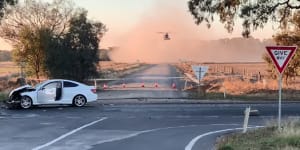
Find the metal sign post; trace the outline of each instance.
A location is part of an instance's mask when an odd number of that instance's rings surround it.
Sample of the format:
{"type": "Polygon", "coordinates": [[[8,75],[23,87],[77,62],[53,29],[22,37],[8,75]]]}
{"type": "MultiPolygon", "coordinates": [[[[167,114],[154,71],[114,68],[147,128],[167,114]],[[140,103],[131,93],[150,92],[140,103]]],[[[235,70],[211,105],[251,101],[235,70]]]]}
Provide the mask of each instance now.
{"type": "MultiPolygon", "coordinates": [[[[201,81],[208,70],[208,66],[192,66],[192,68],[194,72],[196,77],[197,77],[198,81],[198,94],[202,93],[201,81]]],[[[205,91],[203,94],[205,95],[205,91]]]]}
{"type": "Polygon", "coordinates": [[[201,66],[199,69],[199,77],[198,90],[198,95],[203,95],[203,93],[201,93],[201,89],[202,91],[201,86],[201,82],[200,84],[201,80],[201,66]]]}
{"type": "Polygon", "coordinates": [[[281,130],[281,106],[282,92],[282,74],[279,73],[279,97],[278,112],[278,129],[281,130]]]}
{"type": "Polygon", "coordinates": [[[205,74],[206,74],[208,70],[208,66],[194,66],[193,64],[192,69],[194,72],[196,77],[197,77],[199,83],[200,85],[200,82],[203,78],[205,74]]]}
{"type": "Polygon", "coordinates": [[[294,55],[297,49],[297,47],[295,46],[267,46],[266,48],[274,64],[278,71],[278,78],[279,76],[278,83],[279,89],[278,112],[278,129],[281,130],[281,115],[282,109],[281,111],[282,93],[282,77],[283,73],[289,62],[294,55]]]}

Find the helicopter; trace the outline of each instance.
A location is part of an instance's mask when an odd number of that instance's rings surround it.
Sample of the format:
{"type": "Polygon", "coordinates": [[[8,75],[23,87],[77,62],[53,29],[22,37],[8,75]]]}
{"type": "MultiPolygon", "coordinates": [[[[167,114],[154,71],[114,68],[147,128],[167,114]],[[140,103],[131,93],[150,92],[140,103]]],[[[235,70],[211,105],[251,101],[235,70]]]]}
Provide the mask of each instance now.
{"type": "Polygon", "coordinates": [[[158,32],[156,33],[163,34],[163,39],[166,40],[171,40],[170,35],[169,37],[169,32],[158,32]]]}

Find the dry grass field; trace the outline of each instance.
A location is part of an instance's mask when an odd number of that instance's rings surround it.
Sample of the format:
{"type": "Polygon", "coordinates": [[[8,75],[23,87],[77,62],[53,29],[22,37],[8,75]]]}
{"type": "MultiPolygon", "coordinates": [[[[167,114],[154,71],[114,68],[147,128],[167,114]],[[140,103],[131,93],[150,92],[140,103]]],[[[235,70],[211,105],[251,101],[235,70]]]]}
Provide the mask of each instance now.
{"type": "Polygon", "coordinates": [[[6,93],[17,86],[16,81],[17,80],[16,77],[19,76],[20,69],[15,63],[11,62],[0,62],[0,92],[6,92],[6,93]]]}
{"type": "Polygon", "coordinates": [[[11,62],[0,62],[0,77],[6,76],[14,73],[18,73],[20,70],[20,69],[15,63],[11,62]]]}
{"type": "Polygon", "coordinates": [[[135,63],[122,63],[110,61],[101,61],[99,64],[99,69],[103,71],[107,71],[111,70],[118,71],[122,71],[127,70],[131,68],[139,66],[139,64],[135,63]]]}
{"type": "MultiPolygon", "coordinates": [[[[268,99],[272,99],[277,98],[278,90],[278,81],[269,77],[267,71],[267,64],[263,63],[208,63],[186,62],[176,64],[176,67],[183,73],[188,73],[192,75],[196,78],[193,71],[191,66],[194,65],[209,66],[209,69],[207,73],[202,82],[205,86],[205,91],[208,93],[224,93],[224,91],[228,94],[236,96],[248,96],[261,98],[268,99]]],[[[283,98],[290,99],[296,99],[300,98],[300,79],[298,76],[295,80],[291,80],[288,84],[284,83],[283,86],[283,98]]]]}
{"type": "MultiPolygon", "coordinates": [[[[101,73],[101,77],[98,78],[116,78],[130,73],[139,69],[146,64],[138,63],[121,63],[109,61],[102,61],[99,63],[99,67],[98,69],[101,73]]],[[[17,82],[17,78],[19,77],[20,68],[12,62],[0,62],[0,92],[6,91],[6,92],[11,90],[12,89],[19,86],[17,82]]],[[[40,82],[40,79],[38,82],[35,78],[27,77],[27,83],[35,85],[33,84],[40,82]]],[[[42,79],[45,80],[47,79],[42,79]]]]}
{"type": "Polygon", "coordinates": [[[101,70],[101,78],[115,78],[129,74],[139,68],[145,65],[146,64],[140,63],[122,63],[110,61],[103,61],[99,63],[99,67],[98,70],[101,70]]]}

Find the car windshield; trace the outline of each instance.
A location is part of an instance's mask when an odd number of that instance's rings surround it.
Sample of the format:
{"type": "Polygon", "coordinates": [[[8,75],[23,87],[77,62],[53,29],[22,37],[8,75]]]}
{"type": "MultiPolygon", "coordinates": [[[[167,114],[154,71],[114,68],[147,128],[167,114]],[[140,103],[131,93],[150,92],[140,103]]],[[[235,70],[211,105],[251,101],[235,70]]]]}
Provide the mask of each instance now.
{"type": "Polygon", "coordinates": [[[34,86],[35,89],[38,89],[42,86],[40,85],[44,85],[42,84],[46,81],[39,83],[34,86]]]}

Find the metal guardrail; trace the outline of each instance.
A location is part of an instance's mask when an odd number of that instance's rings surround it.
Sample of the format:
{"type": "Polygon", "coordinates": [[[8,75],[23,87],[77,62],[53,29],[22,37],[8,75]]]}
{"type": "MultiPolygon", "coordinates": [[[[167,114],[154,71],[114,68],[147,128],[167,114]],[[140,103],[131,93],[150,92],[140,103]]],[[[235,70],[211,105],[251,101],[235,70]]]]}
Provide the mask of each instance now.
{"type": "MultiPolygon", "coordinates": [[[[94,81],[94,85],[97,89],[98,85],[97,82],[100,81],[125,81],[123,82],[130,80],[162,80],[177,79],[185,79],[185,82],[188,82],[187,81],[187,78],[185,77],[161,77],[155,76],[157,77],[145,76],[143,76],[141,77],[124,78],[118,78],[104,79],[98,78],[100,79],[90,79],[90,81],[94,81]]],[[[156,86],[157,83],[155,83],[154,82],[154,86],[156,86]]],[[[185,88],[186,86],[187,83],[185,83],[185,84],[185,88]]],[[[105,84],[104,86],[106,86],[105,84]]],[[[124,88],[124,85],[123,86],[124,88]]]]}

